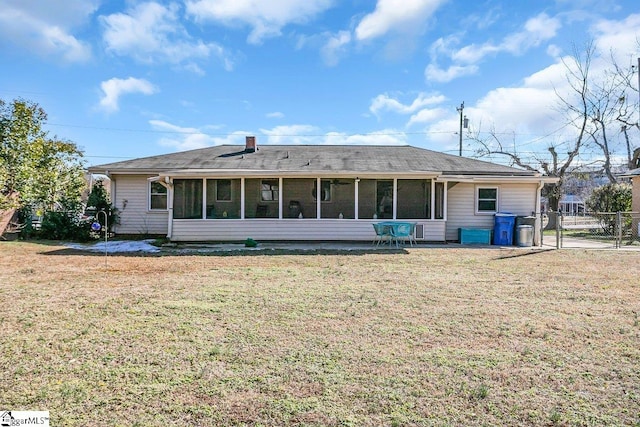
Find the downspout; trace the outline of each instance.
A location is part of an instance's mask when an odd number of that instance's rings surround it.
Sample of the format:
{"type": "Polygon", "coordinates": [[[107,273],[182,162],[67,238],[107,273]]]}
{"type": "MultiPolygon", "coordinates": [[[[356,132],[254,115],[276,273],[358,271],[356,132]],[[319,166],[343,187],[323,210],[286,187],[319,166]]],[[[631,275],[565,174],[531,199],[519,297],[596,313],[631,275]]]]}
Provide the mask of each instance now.
{"type": "Polygon", "coordinates": [[[167,239],[172,240],[173,222],[173,205],[174,191],[173,180],[169,176],[165,176],[164,179],[166,185],[168,189],[168,202],[167,200],[168,208],[168,226],[167,239]]]}

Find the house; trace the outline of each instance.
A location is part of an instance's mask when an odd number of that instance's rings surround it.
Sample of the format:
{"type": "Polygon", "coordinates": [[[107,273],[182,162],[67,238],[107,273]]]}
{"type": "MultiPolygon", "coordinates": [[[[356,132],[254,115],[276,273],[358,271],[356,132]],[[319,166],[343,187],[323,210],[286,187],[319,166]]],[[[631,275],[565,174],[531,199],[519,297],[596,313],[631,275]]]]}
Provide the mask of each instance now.
{"type": "MultiPolygon", "coordinates": [[[[558,202],[558,210],[564,215],[574,216],[577,215],[584,215],[586,211],[585,202],[582,198],[576,195],[572,194],[565,194],[558,202]]],[[[541,201],[541,208],[542,212],[546,212],[550,210],[548,198],[542,196],[541,201]]]]}
{"type": "Polygon", "coordinates": [[[119,209],[120,223],[115,230],[119,234],[166,235],[171,241],[242,241],[250,237],[257,240],[367,241],[376,237],[372,224],[383,219],[410,220],[416,223],[417,241],[456,241],[460,227],[477,227],[492,228],[495,212],[506,211],[520,216],[539,212],[541,187],[555,180],[534,172],[409,146],[256,145],[255,137],[247,137],[245,146],[225,145],[100,165],[89,168],[89,173],[106,175],[110,178],[112,202],[119,209]]]}
{"type": "Polygon", "coordinates": [[[621,177],[630,179],[632,186],[632,212],[640,212],[640,148],[636,148],[633,153],[632,159],[630,163],[630,167],[634,168],[625,173],[620,175],[621,177]]]}
{"type": "Polygon", "coordinates": [[[640,168],[633,169],[619,176],[630,179],[632,184],[632,206],[631,210],[634,212],[640,212],[640,168]]]}

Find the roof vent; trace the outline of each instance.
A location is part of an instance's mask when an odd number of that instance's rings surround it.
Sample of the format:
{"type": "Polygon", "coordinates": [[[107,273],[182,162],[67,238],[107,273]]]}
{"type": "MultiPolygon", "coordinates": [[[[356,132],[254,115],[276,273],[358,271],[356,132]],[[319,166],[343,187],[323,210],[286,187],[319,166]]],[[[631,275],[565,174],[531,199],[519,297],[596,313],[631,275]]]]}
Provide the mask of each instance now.
{"type": "Polygon", "coordinates": [[[245,153],[252,153],[256,151],[257,151],[256,144],[256,140],[255,136],[247,136],[246,139],[245,153]]]}

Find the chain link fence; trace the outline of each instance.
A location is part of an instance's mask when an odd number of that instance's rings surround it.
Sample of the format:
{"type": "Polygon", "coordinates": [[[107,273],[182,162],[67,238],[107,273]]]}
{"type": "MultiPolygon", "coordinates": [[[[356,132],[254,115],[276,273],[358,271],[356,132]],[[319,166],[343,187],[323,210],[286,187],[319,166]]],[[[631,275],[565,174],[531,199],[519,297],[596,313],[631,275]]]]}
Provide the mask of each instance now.
{"type": "Polygon", "coordinates": [[[578,215],[562,215],[562,213],[549,212],[548,215],[543,215],[541,220],[544,245],[551,245],[555,243],[558,248],[619,248],[631,246],[640,246],[640,212],[585,212],[578,215]]]}

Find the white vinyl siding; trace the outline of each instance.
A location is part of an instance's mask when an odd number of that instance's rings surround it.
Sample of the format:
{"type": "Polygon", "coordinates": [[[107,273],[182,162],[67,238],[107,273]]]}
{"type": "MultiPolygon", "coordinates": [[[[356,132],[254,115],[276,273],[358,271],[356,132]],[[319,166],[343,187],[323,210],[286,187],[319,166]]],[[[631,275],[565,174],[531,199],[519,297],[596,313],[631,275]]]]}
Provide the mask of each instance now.
{"type": "Polygon", "coordinates": [[[111,177],[114,197],[113,203],[119,211],[120,223],[116,228],[116,232],[120,234],[153,234],[166,235],[168,228],[168,210],[149,210],[149,192],[150,186],[147,179],[153,175],[114,175],[111,177]],[[126,199],[126,207],[124,202],[126,199]]]}
{"type": "MultiPolygon", "coordinates": [[[[173,234],[171,240],[176,241],[243,241],[250,237],[258,241],[263,240],[274,240],[343,241],[373,241],[375,237],[375,232],[372,225],[375,220],[368,221],[341,219],[268,219],[263,219],[212,221],[202,220],[175,220],[173,226],[173,234]]],[[[424,241],[444,241],[445,221],[419,221],[424,227],[424,241]]]]}
{"type": "Polygon", "coordinates": [[[527,216],[536,211],[536,204],[537,184],[510,184],[490,183],[484,184],[462,183],[450,183],[448,191],[446,239],[452,241],[458,239],[458,228],[494,228],[494,215],[476,214],[476,187],[489,188],[498,188],[498,212],[507,212],[517,215],[527,216]]]}

